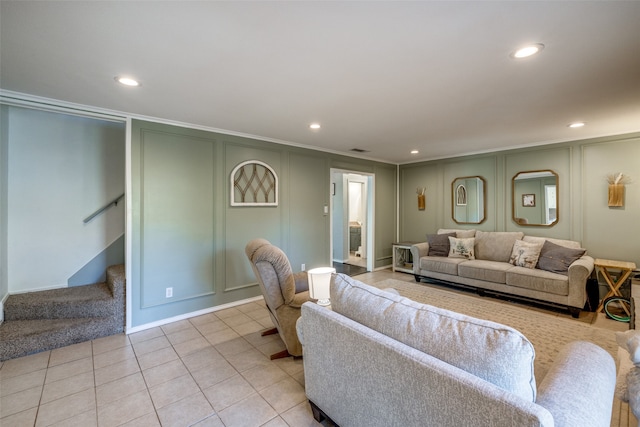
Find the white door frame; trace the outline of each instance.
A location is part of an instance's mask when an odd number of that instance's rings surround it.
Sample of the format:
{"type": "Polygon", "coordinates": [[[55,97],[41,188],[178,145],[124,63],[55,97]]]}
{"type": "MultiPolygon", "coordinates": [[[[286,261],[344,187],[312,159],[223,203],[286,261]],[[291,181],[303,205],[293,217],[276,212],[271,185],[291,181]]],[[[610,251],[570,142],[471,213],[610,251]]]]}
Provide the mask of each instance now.
{"type": "MultiPolygon", "coordinates": [[[[330,168],[330,183],[329,187],[333,188],[333,174],[340,174],[343,178],[345,175],[352,174],[366,177],[366,236],[363,236],[366,242],[366,255],[367,271],[374,271],[375,235],[374,228],[375,222],[375,212],[373,208],[375,205],[375,174],[353,170],[349,170],[334,168],[330,168]]],[[[330,216],[330,241],[329,250],[330,259],[333,260],[333,249],[334,245],[333,236],[333,213],[330,216]]],[[[348,235],[348,216],[343,226],[343,235],[348,235]]],[[[333,212],[333,194],[330,200],[329,212],[333,212]]],[[[344,187],[342,191],[347,191],[344,187]]]]}

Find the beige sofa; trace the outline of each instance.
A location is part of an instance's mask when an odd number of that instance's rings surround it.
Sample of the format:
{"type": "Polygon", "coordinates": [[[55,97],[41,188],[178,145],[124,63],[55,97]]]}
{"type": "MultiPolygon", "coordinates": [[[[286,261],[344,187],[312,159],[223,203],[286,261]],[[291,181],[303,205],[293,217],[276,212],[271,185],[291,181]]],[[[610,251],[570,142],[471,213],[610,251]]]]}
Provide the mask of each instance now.
{"type": "Polygon", "coordinates": [[[563,307],[567,307],[573,316],[577,317],[587,301],[586,282],[594,268],[594,261],[576,241],[526,236],[521,232],[487,232],[472,230],[440,229],[436,235],[427,235],[428,241],[416,244],[411,247],[413,259],[413,272],[417,282],[425,279],[439,281],[476,288],[480,293],[487,291],[514,296],[563,307]],[[467,244],[466,253],[464,249],[452,255],[451,242],[463,246],[462,242],[467,244]],[[535,252],[535,247],[539,248],[538,257],[532,256],[528,257],[526,252],[535,252]]]}
{"type": "Polygon", "coordinates": [[[518,331],[507,326],[419,303],[370,286],[338,273],[331,284],[331,309],[312,303],[304,303],[297,328],[304,352],[305,391],[317,422],[329,418],[340,427],[410,427],[427,426],[450,427],[514,426],[523,427],[561,426],[568,427],[609,427],[611,418],[616,375],[615,363],[611,355],[597,345],[582,341],[570,343],[557,354],[551,367],[538,385],[534,373],[535,351],[530,341],[518,331]]]}

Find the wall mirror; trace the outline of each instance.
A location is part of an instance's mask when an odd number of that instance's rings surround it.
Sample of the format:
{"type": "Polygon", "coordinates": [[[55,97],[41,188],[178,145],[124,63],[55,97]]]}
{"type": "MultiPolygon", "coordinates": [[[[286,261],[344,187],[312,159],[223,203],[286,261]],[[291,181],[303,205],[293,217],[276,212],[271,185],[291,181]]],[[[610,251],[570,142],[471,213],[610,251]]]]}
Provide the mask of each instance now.
{"type": "Polygon", "coordinates": [[[550,170],[542,170],[538,171],[530,171],[520,172],[515,175],[512,180],[512,213],[513,221],[520,225],[527,226],[552,226],[558,222],[558,175],[554,172],[550,170]]]}
{"type": "Polygon", "coordinates": [[[457,177],[452,183],[452,217],[455,222],[459,224],[481,224],[486,218],[486,188],[485,181],[481,176],[457,177]]]}

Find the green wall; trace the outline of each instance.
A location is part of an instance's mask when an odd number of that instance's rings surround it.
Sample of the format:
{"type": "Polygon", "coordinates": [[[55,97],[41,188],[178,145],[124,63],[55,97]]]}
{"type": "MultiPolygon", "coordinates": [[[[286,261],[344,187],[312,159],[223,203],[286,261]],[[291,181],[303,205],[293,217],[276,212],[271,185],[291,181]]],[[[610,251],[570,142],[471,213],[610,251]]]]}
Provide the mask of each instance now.
{"type": "Polygon", "coordinates": [[[389,265],[396,227],[396,165],[387,164],[235,136],[162,124],[133,120],[131,142],[132,220],[131,307],[133,327],[260,295],[260,291],[244,251],[247,241],[257,237],[266,238],[286,252],[295,272],[303,262],[307,269],[330,264],[330,215],[324,213],[324,207],[330,204],[330,167],[375,174],[376,197],[375,206],[375,267],[389,265]],[[257,160],[267,163],[278,175],[279,203],[277,207],[231,207],[229,197],[231,172],[236,165],[247,160],[257,160]],[[165,298],[166,287],[173,287],[173,298],[165,298]]]}
{"type": "Polygon", "coordinates": [[[635,262],[640,268],[640,157],[640,133],[629,134],[471,156],[402,165],[399,169],[400,189],[400,240],[424,241],[426,233],[434,233],[440,228],[472,228],[487,231],[522,231],[529,235],[544,236],[580,241],[593,257],[635,262]],[[550,227],[532,226],[521,226],[512,221],[512,179],[518,172],[550,169],[558,174],[558,223],[550,227]],[[475,225],[458,225],[451,218],[451,184],[455,177],[482,176],[487,181],[487,218],[483,223],[475,225]],[[626,186],[624,208],[607,207],[607,175],[618,172],[631,176],[633,182],[626,186]],[[416,187],[427,187],[426,210],[418,211],[416,187]]]}
{"type": "Polygon", "coordinates": [[[0,107],[0,322],[3,321],[3,301],[8,295],[7,250],[8,202],[8,128],[8,108],[2,104],[0,107]]]}

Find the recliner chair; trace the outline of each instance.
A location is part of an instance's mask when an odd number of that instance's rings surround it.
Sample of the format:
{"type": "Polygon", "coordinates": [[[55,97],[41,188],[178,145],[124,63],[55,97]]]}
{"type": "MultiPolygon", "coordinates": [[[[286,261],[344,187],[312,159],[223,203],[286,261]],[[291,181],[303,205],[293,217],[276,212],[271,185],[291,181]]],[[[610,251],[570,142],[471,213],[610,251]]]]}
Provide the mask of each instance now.
{"type": "Polygon", "coordinates": [[[302,356],[302,347],[298,339],[296,329],[296,322],[301,314],[300,306],[310,299],[307,272],[293,273],[290,263],[285,253],[265,239],[259,238],[250,241],[246,246],[245,252],[251,264],[262,292],[272,320],[276,328],[263,332],[262,336],[278,332],[286,347],[284,351],[271,355],[271,359],[293,356],[302,356]]]}

